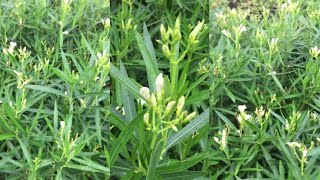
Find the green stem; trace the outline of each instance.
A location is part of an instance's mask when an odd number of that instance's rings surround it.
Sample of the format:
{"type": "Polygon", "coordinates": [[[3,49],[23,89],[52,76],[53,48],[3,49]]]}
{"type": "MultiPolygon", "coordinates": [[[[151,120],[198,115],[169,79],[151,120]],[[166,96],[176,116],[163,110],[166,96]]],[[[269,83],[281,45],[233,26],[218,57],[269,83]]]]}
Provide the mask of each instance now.
{"type": "Polygon", "coordinates": [[[153,110],[152,115],[152,137],[151,146],[151,150],[153,150],[155,145],[156,140],[157,138],[158,130],[156,126],[155,117],[155,110],[153,110]]]}
{"type": "Polygon", "coordinates": [[[171,84],[171,88],[173,95],[174,99],[175,97],[177,92],[176,91],[176,85],[178,81],[178,72],[179,74],[178,63],[176,62],[171,62],[170,65],[170,72],[171,84]]]}

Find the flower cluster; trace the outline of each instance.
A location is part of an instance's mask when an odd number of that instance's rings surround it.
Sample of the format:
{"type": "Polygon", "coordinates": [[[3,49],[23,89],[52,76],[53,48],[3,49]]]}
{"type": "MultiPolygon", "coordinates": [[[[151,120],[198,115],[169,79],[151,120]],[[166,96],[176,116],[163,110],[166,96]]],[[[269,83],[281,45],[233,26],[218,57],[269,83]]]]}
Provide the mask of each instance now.
{"type": "Polygon", "coordinates": [[[248,120],[253,116],[246,114],[245,109],[248,108],[244,105],[240,105],[239,104],[238,109],[240,113],[237,117],[237,121],[238,120],[240,124],[243,124],[245,120],[248,120]]]}
{"type": "Polygon", "coordinates": [[[10,45],[8,49],[7,48],[3,48],[3,50],[4,54],[8,55],[9,54],[13,55],[14,51],[14,49],[17,45],[16,42],[10,42],[10,45]]]}
{"type": "Polygon", "coordinates": [[[178,131],[177,125],[190,121],[197,114],[194,112],[189,114],[184,108],[185,102],[185,97],[181,96],[177,101],[171,100],[171,97],[165,98],[164,83],[163,73],[160,73],[157,77],[155,83],[156,89],[155,93],[150,92],[150,89],[146,87],[142,87],[140,90],[140,94],[144,100],[143,104],[148,108],[148,112],[144,115],[144,121],[147,127],[147,130],[150,130],[159,132],[163,132],[171,128],[175,131],[178,131]]]}

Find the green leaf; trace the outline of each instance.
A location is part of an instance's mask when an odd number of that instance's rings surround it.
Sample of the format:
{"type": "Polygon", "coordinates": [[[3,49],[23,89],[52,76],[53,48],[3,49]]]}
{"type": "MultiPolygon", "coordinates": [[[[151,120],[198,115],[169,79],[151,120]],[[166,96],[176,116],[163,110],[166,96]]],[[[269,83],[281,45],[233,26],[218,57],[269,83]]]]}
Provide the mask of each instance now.
{"type": "Polygon", "coordinates": [[[314,148],[309,151],[308,150],[307,156],[311,156],[320,155],[320,147],[316,147],[314,148]]]}
{"type": "Polygon", "coordinates": [[[286,92],[285,91],[283,87],[278,79],[275,74],[271,72],[270,74],[276,83],[279,88],[280,88],[282,92],[286,92]]]}
{"type": "Polygon", "coordinates": [[[193,120],[190,123],[175,134],[169,137],[166,147],[165,146],[164,152],[165,152],[169,149],[175,145],[179,143],[183,140],[187,138],[192,134],[201,128],[209,122],[209,109],[206,109],[203,113],[198,116],[193,120]]]}
{"type": "Polygon", "coordinates": [[[156,77],[159,75],[157,74],[159,74],[157,61],[155,55],[154,48],[153,48],[151,39],[145,24],[144,25],[144,42],[143,40],[141,36],[140,36],[138,32],[135,32],[136,39],[141,53],[144,61],[146,65],[146,69],[148,78],[149,86],[150,90],[154,92],[156,91],[155,84],[156,77]]]}
{"type": "Polygon", "coordinates": [[[206,153],[200,153],[198,154],[194,154],[194,155],[190,157],[180,161],[176,161],[170,160],[169,163],[165,164],[161,164],[163,165],[157,167],[157,173],[158,171],[161,175],[163,174],[172,173],[180,171],[186,170],[191,167],[203,160],[206,157],[206,153]]]}
{"type": "Polygon", "coordinates": [[[14,138],[15,136],[16,135],[6,134],[1,134],[0,137],[0,141],[1,141],[14,138]]]}
{"type": "Polygon", "coordinates": [[[206,172],[196,171],[182,171],[180,172],[176,172],[163,174],[160,176],[164,179],[162,180],[181,180],[186,179],[184,180],[189,180],[202,177],[206,176],[207,174],[206,172]]]}
{"type": "Polygon", "coordinates": [[[158,144],[156,146],[154,150],[151,154],[150,161],[148,167],[146,180],[153,180],[155,179],[156,171],[156,167],[161,155],[163,146],[164,144],[163,140],[160,140],[158,144]]]}
{"type": "Polygon", "coordinates": [[[121,150],[121,148],[132,136],[135,129],[139,122],[143,120],[143,117],[146,111],[147,110],[144,110],[131,121],[127,126],[126,130],[121,132],[120,134],[114,142],[112,147],[110,151],[110,158],[111,160],[110,165],[112,166],[116,160],[121,150]]]}
{"type": "Polygon", "coordinates": [[[136,97],[140,97],[139,89],[140,91],[140,89],[137,84],[134,83],[134,81],[127,77],[117,68],[111,63],[110,64],[110,73],[113,78],[114,78],[130,91],[136,97]]]}
{"type": "MultiPolygon", "coordinates": [[[[121,94],[123,105],[125,112],[125,118],[126,122],[130,122],[136,115],[136,108],[134,100],[131,93],[130,93],[124,85],[120,84],[121,88],[120,87],[121,93],[121,94]]],[[[122,62],[120,62],[120,70],[124,76],[128,77],[126,70],[122,62]]]]}
{"type": "Polygon", "coordinates": [[[44,92],[49,93],[50,93],[61,96],[66,97],[68,97],[65,94],[60,91],[53,88],[44,86],[36,85],[26,85],[25,87],[29,89],[31,89],[44,92]]]}
{"type": "Polygon", "coordinates": [[[232,90],[230,90],[225,86],[224,85],[224,89],[228,96],[232,101],[234,104],[236,101],[236,99],[234,95],[231,91],[232,90]]]}
{"type": "Polygon", "coordinates": [[[217,110],[214,110],[219,117],[230,127],[234,130],[238,130],[237,129],[229,119],[217,110]]]}

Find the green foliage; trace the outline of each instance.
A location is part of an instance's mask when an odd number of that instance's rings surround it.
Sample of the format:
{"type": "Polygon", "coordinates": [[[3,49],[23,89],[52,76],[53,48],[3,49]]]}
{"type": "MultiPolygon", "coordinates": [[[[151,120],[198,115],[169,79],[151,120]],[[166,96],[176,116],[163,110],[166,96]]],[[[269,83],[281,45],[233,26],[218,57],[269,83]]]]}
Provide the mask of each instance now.
{"type": "Polygon", "coordinates": [[[90,179],[104,179],[110,176],[109,160],[106,153],[109,146],[109,132],[107,119],[109,112],[109,103],[110,99],[108,85],[110,80],[109,73],[109,67],[110,41],[108,36],[110,25],[107,21],[109,10],[109,2],[104,0],[91,2],[86,0],[60,1],[41,1],[22,0],[18,1],[0,1],[0,22],[0,45],[2,52],[0,56],[0,127],[0,179],[90,179]]]}
{"type": "Polygon", "coordinates": [[[320,179],[320,138],[319,134],[320,104],[320,4],[315,0],[154,0],[125,0],[121,1],[97,0],[64,0],[54,1],[32,0],[1,0],[0,5],[0,92],[0,179],[210,179],[320,179]]]}

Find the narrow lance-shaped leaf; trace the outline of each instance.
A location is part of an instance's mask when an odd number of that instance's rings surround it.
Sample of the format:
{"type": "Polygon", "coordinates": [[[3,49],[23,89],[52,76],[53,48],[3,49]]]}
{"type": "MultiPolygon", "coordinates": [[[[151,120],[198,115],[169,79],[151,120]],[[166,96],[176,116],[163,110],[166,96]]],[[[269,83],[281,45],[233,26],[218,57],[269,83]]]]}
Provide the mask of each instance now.
{"type": "Polygon", "coordinates": [[[116,159],[118,155],[121,150],[121,148],[132,136],[135,129],[139,122],[143,120],[143,117],[146,111],[147,110],[144,110],[131,121],[127,126],[126,130],[121,132],[120,134],[115,141],[114,140],[113,146],[110,151],[111,153],[110,158],[111,160],[110,165],[112,166],[116,160],[116,159]]]}
{"type": "MultiPolygon", "coordinates": [[[[121,92],[122,100],[125,112],[125,118],[126,122],[130,122],[136,115],[136,108],[132,94],[128,90],[126,87],[121,84],[121,92]]],[[[122,62],[120,62],[120,71],[128,78],[126,70],[122,62]]]]}
{"type": "Polygon", "coordinates": [[[144,25],[144,36],[145,40],[144,42],[142,38],[137,31],[136,34],[135,34],[138,45],[144,61],[146,65],[147,74],[148,78],[149,86],[151,90],[151,91],[155,92],[156,88],[155,87],[155,80],[158,74],[159,74],[157,62],[154,54],[154,50],[151,41],[150,36],[146,27],[146,25],[144,25]]]}
{"type": "Polygon", "coordinates": [[[111,76],[121,83],[124,86],[136,97],[140,97],[139,90],[139,89],[138,85],[133,82],[134,81],[124,75],[120,70],[111,63],[110,64],[110,72],[111,76]]]}
{"type": "Polygon", "coordinates": [[[151,180],[155,179],[156,169],[157,164],[160,158],[162,150],[164,144],[162,140],[160,140],[160,141],[157,145],[153,152],[152,151],[151,156],[148,168],[146,180],[151,180]]]}
{"type": "Polygon", "coordinates": [[[209,109],[206,109],[203,113],[198,116],[187,125],[178,132],[170,137],[169,138],[166,147],[165,146],[164,152],[165,152],[169,149],[183,140],[187,138],[192,134],[201,128],[209,122],[209,109]]]}

